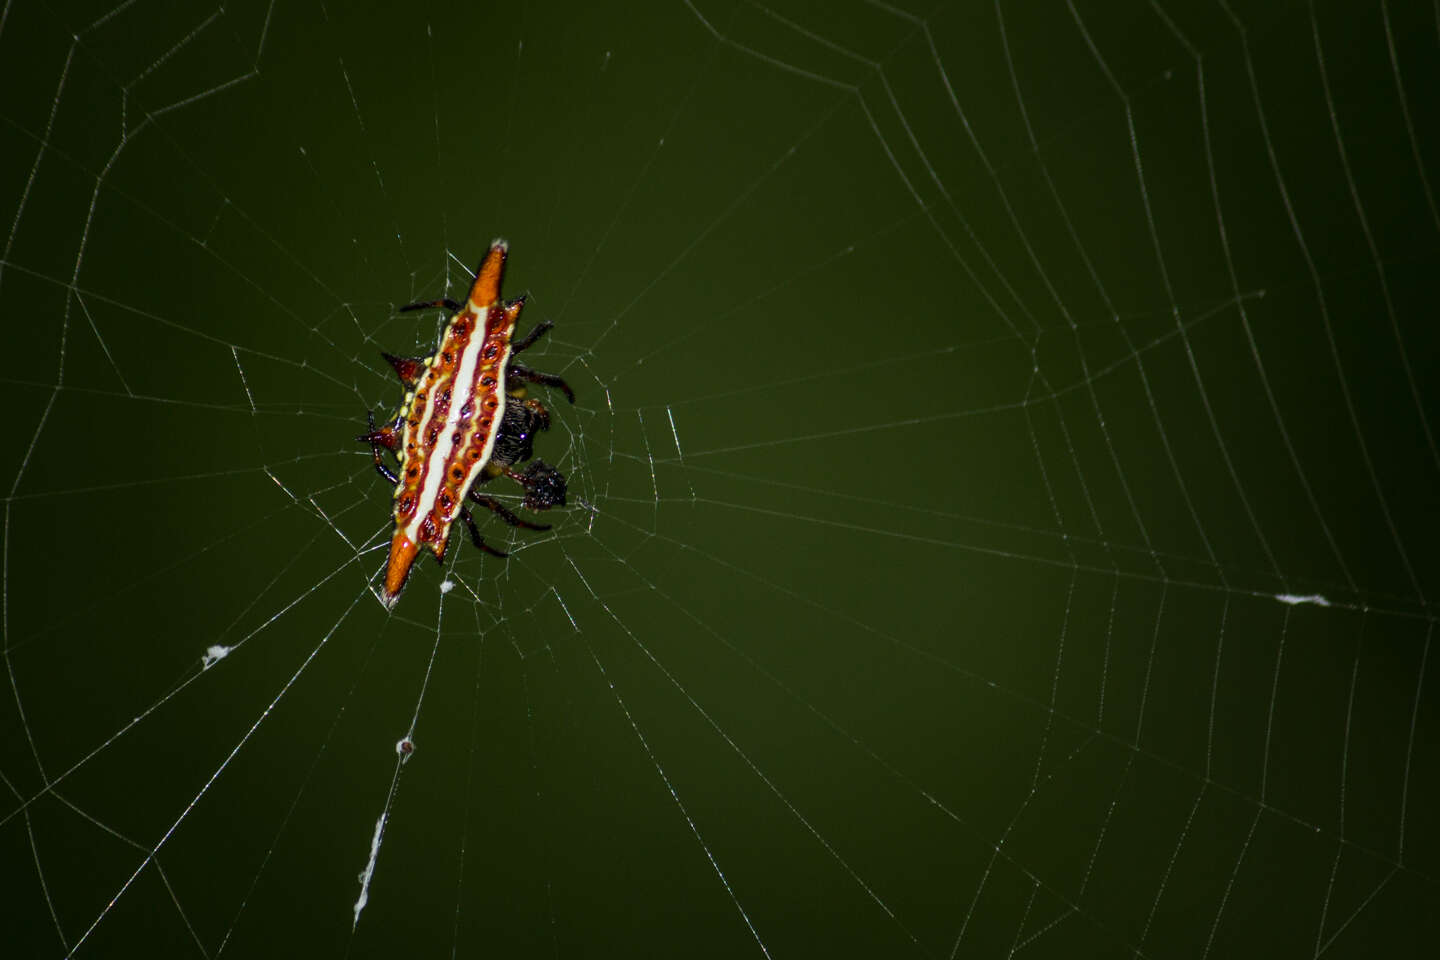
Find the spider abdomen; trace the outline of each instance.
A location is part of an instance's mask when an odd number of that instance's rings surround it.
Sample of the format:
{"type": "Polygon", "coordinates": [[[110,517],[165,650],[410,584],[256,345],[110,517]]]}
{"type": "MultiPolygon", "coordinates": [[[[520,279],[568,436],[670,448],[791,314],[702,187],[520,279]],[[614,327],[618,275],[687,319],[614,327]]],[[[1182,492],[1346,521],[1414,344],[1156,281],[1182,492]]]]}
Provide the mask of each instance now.
{"type": "Polygon", "coordinates": [[[471,489],[478,482],[504,474],[526,488],[525,507],[538,511],[565,504],[566,480],[560,472],[538,461],[521,474],[509,469],[515,462],[530,459],[534,432],[549,427],[549,414],[538,401],[524,398],[523,381],[561,389],[572,403],[575,395],[562,378],[511,364],[512,357],[530,346],[552,326],[543,321],[518,343],[512,338],[525,299],[499,300],[508,245],[498,239],[491,244],[463,305],[447,300],[406,306],[402,310],[443,305],[453,311],[434,354],[428,358],[404,358],[383,354],[407,388],[404,404],[392,425],[368,433],[358,438],[371,445],[376,470],[394,485],[394,528],[381,599],[393,607],[421,548],[429,549],[438,560],[444,557],[452,524],[457,517],[464,520],[477,546],[499,557],[507,555],[485,544],[466,506],[467,499],[490,509],[511,525],[541,530],[549,527],[523,521],[494,498],[471,489]],[[399,452],[399,474],[392,473],[380,457],[381,446],[399,452]]]}
{"type": "Polygon", "coordinates": [[[386,570],[385,593],[394,602],[421,547],[428,548],[438,559],[443,558],[451,526],[476,478],[480,475],[496,442],[496,419],[502,414],[506,399],[500,375],[510,355],[510,344],[524,300],[500,303],[499,294],[507,246],[497,240],[482,263],[465,304],[449,321],[433,360],[425,366],[407,407],[401,413],[404,427],[401,445],[404,469],[396,491],[396,525],[386,570]]]}

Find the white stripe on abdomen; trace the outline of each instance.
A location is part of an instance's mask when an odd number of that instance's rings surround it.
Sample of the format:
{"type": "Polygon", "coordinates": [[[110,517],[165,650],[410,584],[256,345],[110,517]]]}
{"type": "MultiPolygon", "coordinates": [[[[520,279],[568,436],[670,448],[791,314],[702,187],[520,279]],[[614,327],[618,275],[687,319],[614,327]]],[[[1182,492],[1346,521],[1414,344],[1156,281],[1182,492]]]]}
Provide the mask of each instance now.
{"type": "MultiPolygon", "coordinates": [[[[472,396],[477,375],[480,354],[483,349],[487,333],[484,313],[475,319],[475,328],[470,341],[462,352],[454,380],[445,423],[425,462],[423,486],[419,493],[416,509],[405,529],[406,536],[416,543],[420,542],[419,529],[424,520],[433,510],[449,462],[456,446],[453,440],[454,430],[466,398],[472,396]]],[[[430,396],[426,414],[418,428],[417,439],[421,447],[434,414],[436,397],[430,396]]],[[[468,439],[462,436],[462,444],[468,439]]]]}

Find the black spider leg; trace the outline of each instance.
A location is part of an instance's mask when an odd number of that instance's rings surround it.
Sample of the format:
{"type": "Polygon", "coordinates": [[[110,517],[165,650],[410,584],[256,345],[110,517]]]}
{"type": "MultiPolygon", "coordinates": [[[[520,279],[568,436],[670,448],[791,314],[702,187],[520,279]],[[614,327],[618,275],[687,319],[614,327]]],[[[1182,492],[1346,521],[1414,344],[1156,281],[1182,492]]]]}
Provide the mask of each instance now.
{"type": "Polygon", "coordinates": [[[553,323],[547,320],[537,324],[523,339],[513,344],[511,353],[519,353],[524,351],[534,344],[543,335],[553,328],[553,323]]]}
{"type": "Polygon", "coordinates": [[[492,497],[481,494],[472,488],[468,493],[468,498],[477,504],[484,506],[496,514],[510,526],[542,531],[551,529],[550,525],[532,523],[524,520],[512,512],[497,500],[492,497]]]}
{"type": "Polygon", "coordinates": [[[462,306],[454,300],[446,298],[436,300],[409,304],[398,308],[399,312],[405,312],[442,306],[452,313],[457,313],[462,310],[462,306]]]}
{"type": "Polygon", "coordinates": [[[575,394],[563,378],[556,375],[541,373],[512,362],[507,369],[507,389],[510,381],[515,380],[539,384],[560,389],[565,395],[570,403],[575,403],[575,394]]]}
{"type": "Polygon", "coordinates": [[[488,545],[484,540],[473,517],[467,508],[462,507],[458,514],[464,522],[476,547],[498,558],[508,557],[508,553],[499,550],[488,545]]]}
{"type": "MultiPolygon", "coordinates": [[[[512,362],[507,369],[507,389],[512,389],[510,380],[530,382],[557,388],[563,391],[569,402],[573,404],[575,400],[574,392],[562,378],[554,375],[539,373],[521,365],[512,362]]],[[[528,349],[541,337],[553,328],[553,323],[547,320],[539,323],[521,340],[512,344],[512,355],[520,353],[528,349]]]]}
{"type": "Polygon", "coordinates": [[[373,439],[376,433],[373,411],[367,413],[367,418],[369,429],[370,444],[375,468],[380,475],[393,485],[398,485],[400,481],[397,475],[386,466],[382,459],[381,452],[381,445],[378,440],[373,439]]]}

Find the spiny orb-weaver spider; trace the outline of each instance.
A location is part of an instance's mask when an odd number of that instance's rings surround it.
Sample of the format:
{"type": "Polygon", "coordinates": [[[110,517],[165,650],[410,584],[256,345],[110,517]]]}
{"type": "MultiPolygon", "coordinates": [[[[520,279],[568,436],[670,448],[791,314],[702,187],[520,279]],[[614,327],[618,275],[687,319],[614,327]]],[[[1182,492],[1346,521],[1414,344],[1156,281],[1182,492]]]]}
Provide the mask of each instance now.
{"type": "Polygon", "coordinates": [[[509,246],[501,238],[492,242],[463,305],[447,298],[401,306],[401,312],[442,306],[452,313],[433,356],[406,359],[381,352],[407,388],[404,403],[394,421],[376,430],[373,412],[369,415],[370,431],[356,439],[370,445],[376,471],[394,486],[395,523],[382,593],[387,609],[395,605],[422,545],[429,548],[438,561],[443,560],[452,523],[459,516],[477,547],[499,558],[508,555],[486,544],[464,501],[489,508],[511,526],[544,531],[550,526],[524,521],[495,499],[472,488],[502,474],[518,482],[527,491],[522,505],[535,512],[566,503],[566,477],[540,459],[519,473],[512,465],[531,459],[535,431],[549,429],[549,413],[538,400],[525,398],[525,382],[559,388],[573,404],[574,393],[561,377],[535,371],[513,362],[513,356],[529,348],[553,326],[548,320],[537,324],[522,340],[511,342],[525,296],[501,302],[500,291],[509,246]],[[381,447],[397,452],[399,476],[382,459],[381,447]]]}

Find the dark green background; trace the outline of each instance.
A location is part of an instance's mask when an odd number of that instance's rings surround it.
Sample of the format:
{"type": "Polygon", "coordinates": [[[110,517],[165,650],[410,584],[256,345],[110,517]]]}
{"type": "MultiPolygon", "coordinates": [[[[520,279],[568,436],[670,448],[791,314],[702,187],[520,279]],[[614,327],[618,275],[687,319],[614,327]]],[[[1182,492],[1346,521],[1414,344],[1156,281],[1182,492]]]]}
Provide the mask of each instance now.
{"type": "Polygon", "coordinates": [[[1392,956],[1430,956],[1440,907],[1435,624],[1440,565],[1436,426],[1440,27],[1428,3],[1213,3],[693,3],[362,6],[344,3],[16,3],[0,19],[0,343],[4,353],[4,692],[0,699],[0,920],[6,956],[746,956],[1392,956]],[[513,555],[500,562],[457,540],[444,566],[422,565],[391,617],[370,592],[384,555],[389,497],[352,435],[400,394],[378,351],[426,352],[442,318],[394,312],[409,300],[458,293],[494,235],[512,242],[507,288],[556,329],[526,360],[576,386],[536,450],[570,476],[572,501],[545,536],[485,526],[513,555]],[[390,811],[367,908],[352,932],[352,911],[377,816],[390,811]],[[417,752],[398,768],[393,744],[412,729],[417,752]],[[234,652],[202,673],[200,656],[215,643],[234,652]]]}

